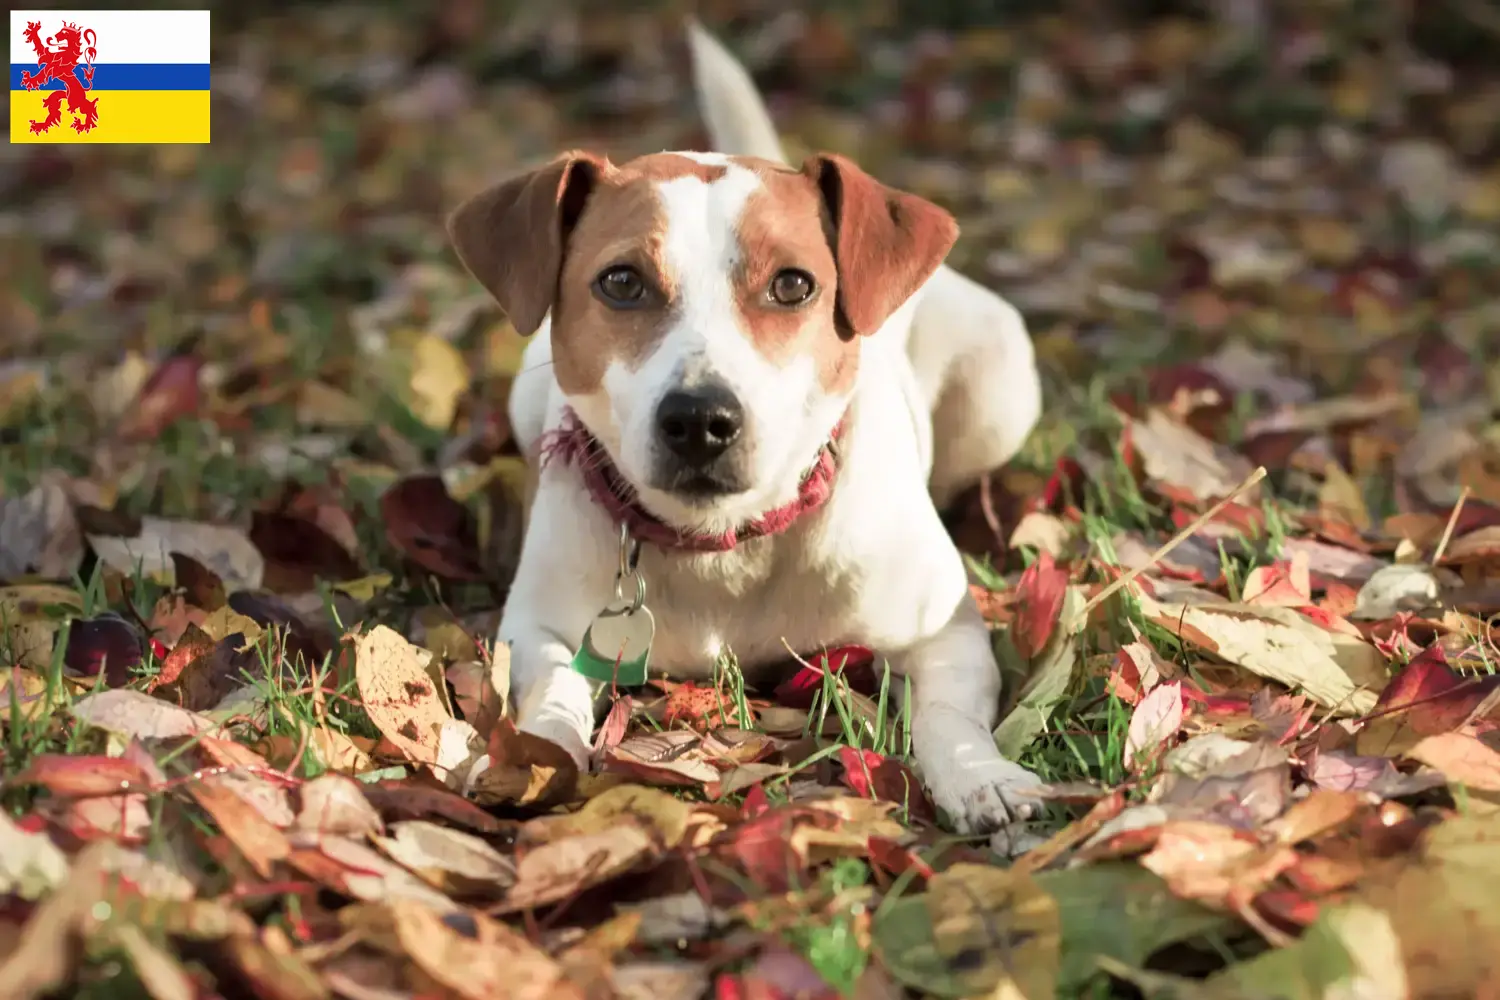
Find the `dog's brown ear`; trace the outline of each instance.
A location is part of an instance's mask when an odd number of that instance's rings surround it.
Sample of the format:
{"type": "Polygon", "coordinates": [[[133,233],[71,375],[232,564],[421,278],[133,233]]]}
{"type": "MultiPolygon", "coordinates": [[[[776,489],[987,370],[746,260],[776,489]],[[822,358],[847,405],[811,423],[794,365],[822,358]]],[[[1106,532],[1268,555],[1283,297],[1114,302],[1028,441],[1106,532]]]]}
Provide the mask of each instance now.
{"type": "Polygon", "coordinates": [[[923,198],[882,185],[842,155],[822,153],[806,160],[803,169],[815,182],[829,210],[835,232],[833,249],[838,271],[837,318],[842,336],[871,335],[924,283],[941,264],[958,236],[958,224],[948,212],[923,198]]]}
{"type": "Polygon", "coordinates": [[[576,151],[565,154],[541,168],[497,184],[464,201],[447,219],[448,235],[462,263],[495,297],[519,333],[526,336],[536,331],[554,302],[568,236],[576,223],[598,178],[611,167],[606,159],[576,151]]]}

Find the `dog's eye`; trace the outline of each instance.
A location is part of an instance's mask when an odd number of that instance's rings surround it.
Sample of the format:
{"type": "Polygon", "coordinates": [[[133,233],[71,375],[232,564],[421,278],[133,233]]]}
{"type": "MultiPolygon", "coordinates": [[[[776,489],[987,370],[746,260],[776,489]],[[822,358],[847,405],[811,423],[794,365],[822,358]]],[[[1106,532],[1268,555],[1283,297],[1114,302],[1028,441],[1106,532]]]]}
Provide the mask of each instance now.
{"type": "Polygon", "coordinates": [[[814,282],[810,275],[802,271],[794,269],[784,269],[775,275],[768,290],[770,298],[776,303],[789,306],[801,304],[810,298],[814,290],[814,282]]]}
{"type": "Polygon", "coordinates": [[[646,296],[646,284],[637,270],[629,266],[615,266],[605,270],[595,279],[595,287],[599,295],[609,304],[627,306],[639,304],[646,296]]]}

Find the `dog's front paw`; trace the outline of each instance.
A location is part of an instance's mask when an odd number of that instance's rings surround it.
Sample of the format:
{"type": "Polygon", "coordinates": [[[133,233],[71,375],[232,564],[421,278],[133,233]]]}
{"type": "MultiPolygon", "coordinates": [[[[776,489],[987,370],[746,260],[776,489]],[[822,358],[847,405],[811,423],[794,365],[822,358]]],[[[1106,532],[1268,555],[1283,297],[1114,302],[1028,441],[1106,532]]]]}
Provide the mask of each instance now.
{"type": "Polygon", "coordinates": [[[997,852],[1010,856],[1018,853],[1034,839],[1025,836],[1018,826],[1039,814],[1042,802],[1034,792],[1044,784],[1036,774],[1016,763],[998,757],[981,765],[972,764],[957,772],[936,777],[929,786],[935,803],[949,818],[959,834],[993,834],[991,845],[997,852]]]}
{"type": "Polygon", "coordinates": [[[544,739],[558,746],[567,752],[577,766],[579,774],[586,774],[590,771],[591,748],[573,727],[565,724],[544,720],[522,721],[517,727],[522,731],[544,739]]]}

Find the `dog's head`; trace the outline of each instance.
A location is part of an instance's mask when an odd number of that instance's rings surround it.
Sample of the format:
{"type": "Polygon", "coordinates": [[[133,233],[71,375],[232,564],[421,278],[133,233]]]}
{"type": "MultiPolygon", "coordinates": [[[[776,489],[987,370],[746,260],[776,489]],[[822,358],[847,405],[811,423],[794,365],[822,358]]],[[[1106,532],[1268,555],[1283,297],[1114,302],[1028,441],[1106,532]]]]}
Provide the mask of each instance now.
{"type": "Polygon", "coordinates": [[[799,171],[760,159],[665,152],[619,164],[574,151],[539,169],[496,185],[463,203],[449,219],[449,233],[461,260],[497,299],[521,334],[534,333],[549,313],[556,380],[572,406],[652,513],[684,531],[724,531],[792,498],[803,473],[842,416],[855,385],[862,335],[874,334],[938,267],[958,234],[953,217],[927,200],[883,186],[842,156],[816,155],[799,171]]]}

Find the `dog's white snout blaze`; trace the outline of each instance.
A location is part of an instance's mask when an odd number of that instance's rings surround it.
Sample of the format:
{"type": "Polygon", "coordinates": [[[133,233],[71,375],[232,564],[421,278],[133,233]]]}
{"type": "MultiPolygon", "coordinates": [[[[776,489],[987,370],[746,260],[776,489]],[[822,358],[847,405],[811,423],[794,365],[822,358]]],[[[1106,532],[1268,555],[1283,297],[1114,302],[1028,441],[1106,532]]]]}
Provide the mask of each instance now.
{"type": "Polygon", "coordinates": [[[657,626],[650,665],[677,677],[705,677],[726,646],[750,680],[787,662],[786,647],[806,654],[848,643],[872,648],[910,682],[913,753],[934,799],[962,831],[994,830],[1025,814],[1036,778],[998,754],[991,736],[1001,685],[988,630],[969,592],[965,568],[939,517],[934,495],[946,499],[1013,455],[1034,421],[1040,393],[1029,342],[1016,311],[988,290],[940,266],[957,233],[950,215],[921,198],[886,187],[841,156],[815,155],[799,170],[781,164],[764,106],[733,58],[695,28],[694,67],[720,147],[764,157],[665,152],[618,164],[578,151],[477,195],[455,212],[448,225],[457,252],[524,334],[535,333],[511,390],[509,414],[519,444],[539,469],[526,540],[497,638],[511,646],[512,700],[521,727],[559,742],[585,764],[597,709],[590,683],[569,666],[582,635],[613,592],[622,526],[643,543],[639,561],[657,626]],[[720,390],[737,408],[704,398],[720,390]]]}

